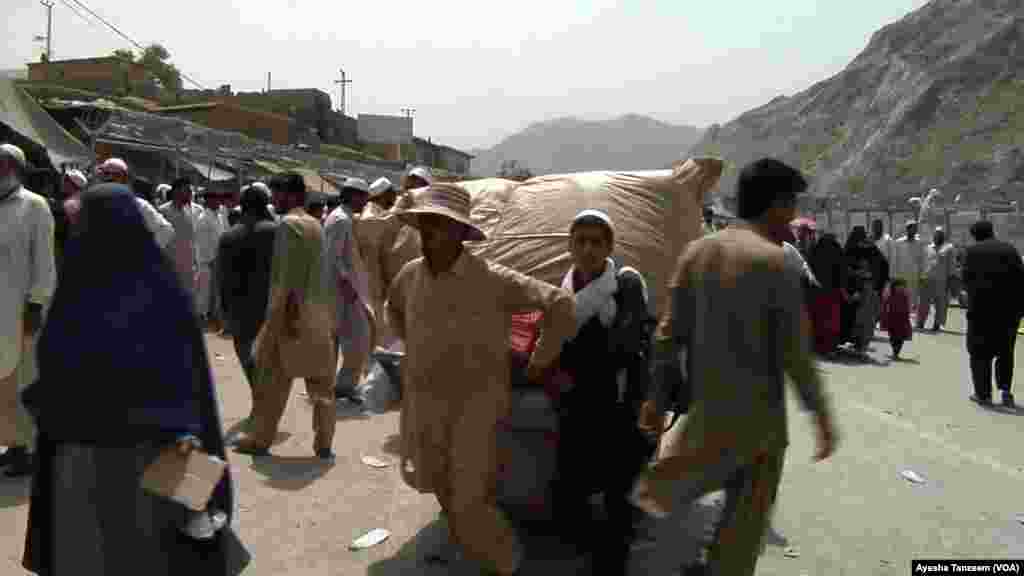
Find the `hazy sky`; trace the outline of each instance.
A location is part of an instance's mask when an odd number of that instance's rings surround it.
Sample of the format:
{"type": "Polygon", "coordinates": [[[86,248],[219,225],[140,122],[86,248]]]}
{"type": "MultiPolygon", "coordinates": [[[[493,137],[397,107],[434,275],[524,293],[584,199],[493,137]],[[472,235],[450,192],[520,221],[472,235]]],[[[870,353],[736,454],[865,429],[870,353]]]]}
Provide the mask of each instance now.
{"type": "MultiPolygon", "coordinates": [[[[701,126],[726,121],[781,94],[793,94],[840,71],[864,47],[875,30],[926,4],[926,0],[692,0],[613,1],[523,0],[514,3],[473,0],[392,1],[226,0],[143,2],[136,0],[79,0],[140,43],[162,42],[182,71],[210,89],[228,83],[235,91],[265,88],[267,72],[272,72],[274,88],[321,88],[338,100],[339,67],[354,81],[348,88],[348,113],[400,114],[403,107],[416,108],[415,134],[457,147],[490,146],[533,122],[568,115],[600,120],[628,113],[646,114],[667,122],[701,126]]],[[[82,19],[67,7],[73,0],[54,0],[53,52],[56,59],[92,57],[131,45],[78,8],[82,19]]],[[[0,69],[13,69],[38,59],[43,45],[32,38],[46,33],[46,12],[37,0],[0,0],[7,47],[0,55],[0,69]]]]}

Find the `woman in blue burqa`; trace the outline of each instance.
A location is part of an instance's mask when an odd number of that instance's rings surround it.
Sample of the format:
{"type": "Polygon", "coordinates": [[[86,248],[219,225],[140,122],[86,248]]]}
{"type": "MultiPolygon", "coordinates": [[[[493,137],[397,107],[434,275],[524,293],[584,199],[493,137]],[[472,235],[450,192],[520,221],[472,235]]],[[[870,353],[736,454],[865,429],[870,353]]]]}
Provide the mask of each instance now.
{"type": "Polygon", "coordinates": [[[119,184],[102,184],[69,201],[71,233],[66,249],[65,272],[57,289],[38,347],[39,379],[24,392],[23,399],[38,425],[38,469],[33,481],[23,566],[40,575],[166,576],[184,574],[234,574],[249,560],[232,527],[235,497],[231,477],[226,473],[216,488],[205,513],[192,513],[180,504],[142,491],[139,481],[144,470],[165,449],[196,447],[226,460],[218,406],[204,342],[193,315],[191,300],[180,286],[177,275],[149,232],[130,189],[119,184]]]}

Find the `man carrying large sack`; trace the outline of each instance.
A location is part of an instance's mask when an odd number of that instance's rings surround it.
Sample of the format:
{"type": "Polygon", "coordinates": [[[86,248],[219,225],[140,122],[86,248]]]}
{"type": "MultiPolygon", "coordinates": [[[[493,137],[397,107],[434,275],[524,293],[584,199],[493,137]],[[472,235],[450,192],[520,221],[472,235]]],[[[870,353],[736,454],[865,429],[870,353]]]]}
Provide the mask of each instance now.
{"type": "MultiPolygon", "coordinates": [[[[470,194],[455,184],[435,184],[423,191],[414,208],[404,210],[398,217],[421,232],[423,257],[406,263],[392,282],[385,308],[392,330],[406,344],[400,429],[403,479],[418,491],[435,494],[448,521],[449,540],[469,558],[504,576],[520,573],[521,553],[513,530],[496,506],[496,436],[499,421],[507,416],[510,401],[509,366],[507,342],[512,314],[530,310],[543,311],[542,336],[530,362],[529,373],[536,380],[556,357],[575,327],[572,297],[563,290],[469,254],[462,241],[484,240],[485,234],[470,221],[470,194]]],[[[437,561],[450,559],[443,554],[437,561]]]]}

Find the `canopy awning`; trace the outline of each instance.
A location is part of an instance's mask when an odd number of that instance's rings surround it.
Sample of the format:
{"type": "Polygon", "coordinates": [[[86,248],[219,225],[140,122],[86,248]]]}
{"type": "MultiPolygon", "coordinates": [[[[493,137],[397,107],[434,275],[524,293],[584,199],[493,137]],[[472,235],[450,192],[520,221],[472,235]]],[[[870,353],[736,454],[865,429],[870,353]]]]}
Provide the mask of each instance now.
{"type": "Polygon", "coordinates": [[[302,176],[308,190],[318,192],[333,197],[340,196],[340,189],[329,181],[323,178],[316,172],[309,169],[299,168],[294,171],[302,176]]]}
{"type": "MultiPolygon", "coordinates": [[[[65,164],[87,165],[95,159],[93,152],[60,126],[33,98],[7,78],[0,78],[0,123],[26,140],[45,149],[46,157],[54,168],[58,169],[65,164]]],[[[30,156],[34,156],[31,151],[26,151],[30,156]]]]}

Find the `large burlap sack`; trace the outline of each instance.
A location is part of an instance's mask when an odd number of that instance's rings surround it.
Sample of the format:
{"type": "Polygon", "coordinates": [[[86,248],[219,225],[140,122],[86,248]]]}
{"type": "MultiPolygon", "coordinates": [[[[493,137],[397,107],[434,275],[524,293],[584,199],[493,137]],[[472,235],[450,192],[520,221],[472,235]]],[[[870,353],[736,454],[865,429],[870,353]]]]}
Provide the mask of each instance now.
{"type": "MultiPolygon", "coordinates": [[[[591,172],[537,177],[521,183],[495,178],[461,182],[472,198],[471,218],[489,236],[486,241],[466,244],[473,253],[521,272],[557,285],[571,266],[568,244],[568,228],[573,217],[583,209],[599,209],[608,213],[616,227],[616,246],[613,256],[620,264],[637,267],[647,280],[652,308],[662,309],[662,301],[674,262],[686,244],[700,235],[704,197],[720,178],[724,164],[716,158],[698,158],[679,162],[670,170],[631,172],[591,172]]],[[[390,216],[362,219],[358,234],[373,235],[364,225],[367,220],[377,218],[388,232],[379,235],[373,248],[382,260],[382,272],[375,280],[383,294],[394,276],[406,262],[420,256],[418,233],[390,216]]]]}
{"type": "Polygon", "coordinates": [[[706,193],[716,184],[721,175],[723,162],[709,157],[680,162],[671,170],[635,172],[594,172],[536,177],[525,182],[501,196],[493,195],[492,204],[501,204],[498,218],[489,213],[488,241],[470,244],[473,253],[558,286],[571,266],[568,242],[568,229],[573,216],[585,209],[597,209],[608,213],[616,228],[615,249],[612,256],[620,265],[637,267],[647,280],[652,310],[660,309],[675,260],[686,244],[700,235],[702,207],[706,193]]]}

